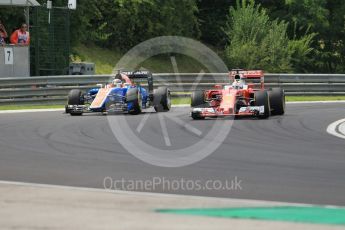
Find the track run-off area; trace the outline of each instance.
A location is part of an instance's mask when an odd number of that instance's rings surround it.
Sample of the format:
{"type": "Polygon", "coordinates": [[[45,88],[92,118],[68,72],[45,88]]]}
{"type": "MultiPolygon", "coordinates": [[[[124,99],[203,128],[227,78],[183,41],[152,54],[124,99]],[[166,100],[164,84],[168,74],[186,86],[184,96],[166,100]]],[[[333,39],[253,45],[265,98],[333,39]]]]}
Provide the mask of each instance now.
{"type": "MultiPolygon", "coordinates": [[[[204,159],[188,166],[173,168],[154,166],[140,160],[128,152],[113,134],[106,115],[90,114],[79,117],[72,117],[56,110],[39,112],[0,113],[0,180],[81,187],[104,188],[105,177],[115,181],[148,181],[158,179],[168,181],[198,181],[202,184],[208,181],[237,181],[241,183],[237,188],[225,189],[208,188],[208,189],[162,186],[134,189],[138,191],[218,197],[249,199],[312,204],[345,206],[345,142],[344,138],[345,122],[345,103],[288,103],[285,116],[270,117],[266,120],[247,118],[234,120],[231,130],[213,153],[204,159]]],[[[190,116],[190,108],[177,107],[164,114],[164,129],[158,114],[149,111],[138,116],[120,115],[115,116],[124,116],[130,127],[141,132],[137,133],[141,140],[155,147],[167,150],[177,146],[183,148],[203,137],[202,133],[207,132],[216,120],[193,121],[190,116]]]]}

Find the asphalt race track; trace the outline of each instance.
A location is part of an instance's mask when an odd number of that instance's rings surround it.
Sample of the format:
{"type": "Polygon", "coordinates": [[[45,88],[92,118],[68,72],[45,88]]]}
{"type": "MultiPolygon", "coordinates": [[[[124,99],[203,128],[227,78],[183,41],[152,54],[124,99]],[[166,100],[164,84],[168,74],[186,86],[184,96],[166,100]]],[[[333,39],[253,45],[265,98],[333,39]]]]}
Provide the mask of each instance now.
{"type": "MultiPolygon", "coordinates": [[[[288,104],[286,116],[280,117],[272,117],[268,120],[240,119],[234,121],[231,131],[219,148],[211,155],[201,161],[191,165],[179,168],[166,168],[151,165],[143,162],[127,152],[115,138],[109,127],[107,116],[90,114],[80,117],[74,117],[58,112],[0,114],[0,180],[102,188],[104,178],[135,180],[149,180],[155,177],[163,177],[169,180],[178,180],[182,178],[186,180],[225,180],[237,177],[242,181],[241,189],[234,191],[220,189],[206,190],[164,190],[160,187],[149,192],[160,192],[222,197],[333,205],[345,205],[345,140],[328,134],[326,130],[329,124],[345,117],[345,103],[328,104],[288,104]]],[[[172,146],[167,148],[162,137],[160,124],[156,113],[151,113],[140,133],[142,140],[159,148],[169,149],[177,145],[183,147],[199,138],[168,118],[174,116],[205,133],[215,120],[194,121],[188,116],[190,108],[175,108],[170,112],[163,115],[168,117],[166,124],[172,146]]],[[[126,115],[127,122],[135,128],[146,114],[135,116],[126,115]]]]}

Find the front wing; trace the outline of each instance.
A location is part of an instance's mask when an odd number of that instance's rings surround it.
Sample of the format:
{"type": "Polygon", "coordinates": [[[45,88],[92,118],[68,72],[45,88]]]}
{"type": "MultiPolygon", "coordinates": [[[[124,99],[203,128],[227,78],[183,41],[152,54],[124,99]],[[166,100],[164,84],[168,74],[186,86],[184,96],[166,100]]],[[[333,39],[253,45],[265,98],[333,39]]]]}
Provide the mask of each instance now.
{"type": "Polygon", "coordinates": [[[265,113],[265,107],[263,106],[249,106],[245,107],[241,107],[238,111],[237,113],[232,113],[224,111],[220,111],[215,108],[210,107],[208,108],[193,108],[191,114],[192,118],[193,116],[204,117],[217,117],[236,116],[257,116],[264,115],[265,113]]]}
{"type": "Polygon", "coordinates": [[[126,103],[115,103],[106,108],[102,108],[104,107],[93,109],[95,108],[92,108],[88,105],[66,105],[66,113],[93,113],[102,112],[119,113],[128,112],[128,104],[126,103]]]}

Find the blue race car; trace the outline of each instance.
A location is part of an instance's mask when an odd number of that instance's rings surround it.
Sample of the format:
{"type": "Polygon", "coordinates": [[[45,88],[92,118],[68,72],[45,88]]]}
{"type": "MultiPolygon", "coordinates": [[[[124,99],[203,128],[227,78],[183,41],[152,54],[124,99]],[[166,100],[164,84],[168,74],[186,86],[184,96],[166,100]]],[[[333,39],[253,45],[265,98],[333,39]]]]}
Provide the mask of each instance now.
{"type": "Polygon", "coordinates": [[[68,102],[65,108],[65,112],[73,116],[79,116],[85,113],[97,112],[104,113],[127,113],[135,115],[140,114],[142,110],[153,106],[156,112],[165,112],[170,110],[171,106],[171,99],[170,90],[166,87],[160,87],[154,90],[153,87],[153,78],[151,73],[147,71],[136,71],[134,72],[121,72],[115,76],[111,83],[104,86],[99,83],[98,88],[92,88],[86,93],[84,93],[78,89],[71,90],[68,95],[68,102]],[[147,82],[147,88],[145,88],[140,84],[143,80],[147,82]]]}

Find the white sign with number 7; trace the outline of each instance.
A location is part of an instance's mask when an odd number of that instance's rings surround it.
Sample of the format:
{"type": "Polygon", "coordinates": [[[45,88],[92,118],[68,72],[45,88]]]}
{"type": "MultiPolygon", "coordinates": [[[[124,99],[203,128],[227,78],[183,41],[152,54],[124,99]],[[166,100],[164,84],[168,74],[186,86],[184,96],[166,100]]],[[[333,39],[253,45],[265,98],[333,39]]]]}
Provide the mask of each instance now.
{"type": "Polygon", "coordinates": [[[13,65],[13,48],[4,48],[5,60],[5,65],[13,65]]]}

